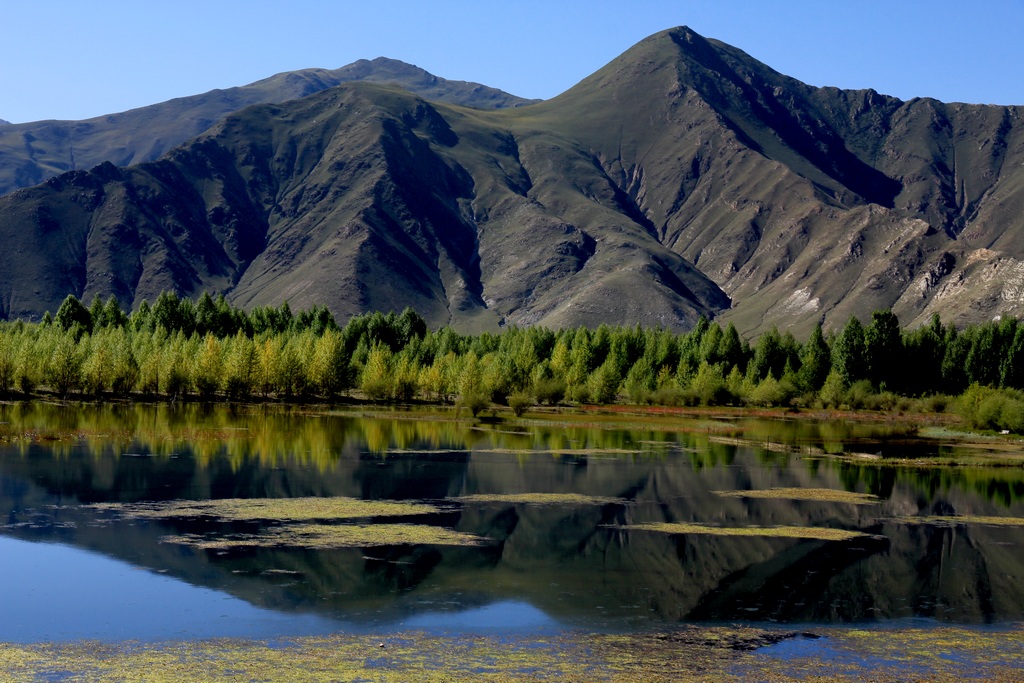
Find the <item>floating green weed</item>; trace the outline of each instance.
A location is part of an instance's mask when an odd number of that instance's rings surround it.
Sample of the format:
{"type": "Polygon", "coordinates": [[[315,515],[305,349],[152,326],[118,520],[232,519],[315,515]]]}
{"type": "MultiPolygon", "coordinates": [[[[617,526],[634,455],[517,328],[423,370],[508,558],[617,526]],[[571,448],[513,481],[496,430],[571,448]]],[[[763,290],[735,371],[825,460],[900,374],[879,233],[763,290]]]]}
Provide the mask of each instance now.
{"type": "Polygon", "coordinates": [[[763,440],[725,436],[710,435],[707,440],[712,443],[762,449],[773,452],[784,453],[793,453],[800,452],[798,448],[786,444],[763,440]]]}
{"type": "Polygon", "coordinates": [[[481,454],[518,454],[541,455],[583,456],[594,455],[638,455],[645,454],[653,449],[647,445],[645,449],[615,448],[602,448],[598,447],[584,448],[564,448],[542,449],[525,448],[521,449],[501,448],[474,449],[474,453],[481,454]]]}
{"type": "Polygon", "coordinates": [[[286,522],[318,520],[336,520],[433,514],[441,511],[435,505],[398,501],[375,501],[341,497],[304,497],[298,498],[237,499],[218,499],[197,501],[177,500],[164,502],[91,504],[85,507],[105,511],[114,511],[127,518],[178,518],[201,517],[212,518],[224,521],[249,521],[260,520],[286,522]]]}
{"type": "Polygon", "coordinates": [[[665,633],[595,634],[574,632],[556,635],[471,635],[447,636],[405,631],[386,635],[342,634],[320,637],[286,638],[273,641],[226,639],[148,643],[130,642],[111,644],[93,642],[21,645],[0,643],[0,681],[71,681],[163,683],[174,681],[218,680],[231,682],[278,681],[313,683],[344,680],[389,683],[411,681],[462,683],[472,681],[507,683],[524,681],[611,682],[633,683],[760,680],[769,683],[784,681],[920,681],[949,683],[967,678],[998,682],[1020,681],[1019,664],[1024,653],[1024,630],[1018,627],[994,629],[945,628],[911,629],[867,629],[819,628],[812,634],[744,627],[688,626],[665,633]],[[814,639],[801,655],[776,656],[770,646],[803,635],[814,639]]]}
{"type": "Polygon", "coordinates": [[[996,526],[1016,526],[1024,527],[1024,518],[974,515],[959,515],[957,516],[910,516],[895,518],[891,520],[897,523],[923,525],[950,526],[973,524],[996,526]]]}
{"type": "Polygon", "coordinates": [[[789,488],[781,487],[762,490],[713,491],[713,493],[723,497],[769,499],[781,499],[846,503],[860,505],[880,503],[879,497],[870,494],[853,492],[842,490],[815,488],[789,488]]]}
{"type": "Polygon", "coordinates": [[[620,498],[593,496],[574,493],[536,493],[502,494],[494,493],[492,494],[476,494],[459,497],[452,500],[464,503],[501,503],[547,505],[551,504],[574,505],[593,505],[622,504],[627,501],[620,498]]]}
{"type": "Polygon", "coordinates": [[[474,535],[434,526],[409,524],[333,525],[311,524],[292,524],[284,526],[271,527],[254,534],[211,535],[189,534],[166,536],[160,540],[165,543],[186,545],[203,549],[226,549],[248,547],[300,547],[312,549],[362,548],[375,546],[412,545],[476,546],[486,543],[487,539],[474,535]]]}
{"type": "Polygon", "coordinates": [[[823,527],[799,527],[793,526],[759,527],[755,526],[743,527],[723,527],[692,523],[641,523],[614,527],[631,531],[646,531],[671,534],[694,534],[724,536],[793,538],[829,541],[844,541],[859,538],[867,538],[871,536],[862,532],[823,527]]]}

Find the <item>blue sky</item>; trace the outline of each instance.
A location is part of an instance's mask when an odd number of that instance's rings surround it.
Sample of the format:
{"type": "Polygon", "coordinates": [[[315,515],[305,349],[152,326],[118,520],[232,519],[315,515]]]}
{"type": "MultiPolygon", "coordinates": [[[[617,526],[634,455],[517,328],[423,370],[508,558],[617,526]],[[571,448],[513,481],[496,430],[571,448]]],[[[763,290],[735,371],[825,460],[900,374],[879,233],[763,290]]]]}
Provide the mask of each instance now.
{"type": "Polygon", "coordinates": [[[414,63],[444,78],[477,81],[526,97],[548,98],[566,89],[653,32],[685,24],[705,36],[733,44],[777,70],[811,84],[874,89],[904,99],[926,95],[945,101],[1024,105],[1024,39],[1024,0],[938,0],[692,1],[634,0],[573,2],[521,0],[376,1],[157,0],[5,0],[0,6],[0,118],[16,122],[53,118],[81,119],[223,87],[245,84],[279,72],[310,67],[336,68],[358,59],[386,56],[414,63]]]}

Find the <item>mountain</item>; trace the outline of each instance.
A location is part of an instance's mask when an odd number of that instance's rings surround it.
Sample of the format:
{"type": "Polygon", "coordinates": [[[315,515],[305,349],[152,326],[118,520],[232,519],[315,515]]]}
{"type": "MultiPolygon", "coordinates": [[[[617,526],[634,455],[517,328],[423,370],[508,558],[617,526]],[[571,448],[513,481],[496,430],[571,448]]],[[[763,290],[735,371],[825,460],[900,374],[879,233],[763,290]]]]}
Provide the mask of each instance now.
{"type": "Polygon", "coordinates": [[[685,330],[701,315],[715,316],[750,336],[776,325],[804,334],[818,321],[831,328],[890,306],[906,325],[922,324],[934,313],[959,324],[1024,313],[1024,132],[1020,108],[900,100],[873,92],[811,87],[778,73],[741,51],[682,27],[653,35],[560,96],[531,106],[483,111],[426,99],[393,87],[355,81],[282,104],[249,106],[153,162],[125,168],[110,164],[66,174],[0,199],[0,316],[33,316],[56,308],[69,291],[86,299],[113,294],[135,305],[164,289],[223,292],[238,306],[288,301],[295,307],[325,302],[341,318],[358,311],[415,307],[432,323],[487,330],[503,324],[657,324],[685,330]]]}
{"type": "Polygon", "coordinates": [[[381,57],[373,60],[361,60],[335,70],[309,69],[278,74],[251,84],[177,99],[120,113],[79,121],[42,121],[10,125],[0,132],[0,194],[37,184],[62,172],[90,168],[106,161],[122,166],[155,160],[170,149],[199,134],[227,115],[252,104],[285,102],[356,80],[395,84],[429,99],[480,108],[496,108],[520,106],[534,102],[480,84],[439,78],[420,68],[400,61],[381,57]]]}

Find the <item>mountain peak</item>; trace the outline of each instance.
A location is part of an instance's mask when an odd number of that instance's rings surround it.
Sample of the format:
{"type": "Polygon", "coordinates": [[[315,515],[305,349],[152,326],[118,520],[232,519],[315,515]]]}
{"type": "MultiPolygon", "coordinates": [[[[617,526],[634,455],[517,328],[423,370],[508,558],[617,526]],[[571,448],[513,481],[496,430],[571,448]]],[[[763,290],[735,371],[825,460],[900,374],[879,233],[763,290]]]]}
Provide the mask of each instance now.
{"type": "Polygon", "coordinates": [[[0,318],[53,311],[68,293],[137,302],[165,290],[224,293],[236,304],[327,304],[337,316],[411,306],[432,323],[495,329],[501,324],[561,326],[646,323],[686,330],[700,315],[715,316],[749,336],[775,325],[804,334],[820,321],[828,329],[887,307],[912,327],[937,314],[956,324],[1024,313],[1024,297],[1017,296],[1024,260],[1024,128],[1018,108],[897,100],[874,92],[812,87],[783,75],[738,49],[681,26],[650,36],[560,96],[514,113],[464,110],[464,106],[497,109],[523,102],[492,88],[435,77],[421,68],[383,56],[337,69],[292,72],[243,88],[165,103],[157,126],[139,112],[77,124],[0,128],[0,164],[0,173],[25,179],[43,156],[74,141],[72,168],[88,168],[98,132],[118,141],[169,139],[176,125],[258,96],[281,105],[248,108],[155,162],[114,172],[112,165],[64,175],[52,182],[0,199],[0,318]],[[353,80],[398,83],[417,96],[388,87],[332,87],[353,80]]]}

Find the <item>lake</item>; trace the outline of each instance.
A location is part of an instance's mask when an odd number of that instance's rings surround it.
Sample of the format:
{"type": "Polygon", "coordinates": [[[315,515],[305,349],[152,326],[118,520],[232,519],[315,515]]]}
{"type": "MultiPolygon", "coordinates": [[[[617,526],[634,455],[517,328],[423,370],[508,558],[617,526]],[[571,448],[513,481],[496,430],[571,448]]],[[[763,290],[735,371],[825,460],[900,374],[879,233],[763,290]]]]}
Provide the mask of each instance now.
{"type": "Polygon", "coordinates": [[[814,625],[912,623],[994,625],[1024,620],[1024,468],[993,464],[1019,447],[1006,439],[963,445],[940,430],[922,434],[898,421],[854,422],[716,415],[664,416],[550,411],[521,419],[485,416],[478,421],[438,409],[407,410],[143,405],[0,404],[0,641],[20,643],[230,637],[268,638],[348,632],[383,633],[412,629],[441,633],[559,633],[579,629],[628,633],[694,623],[814,625]]]}

